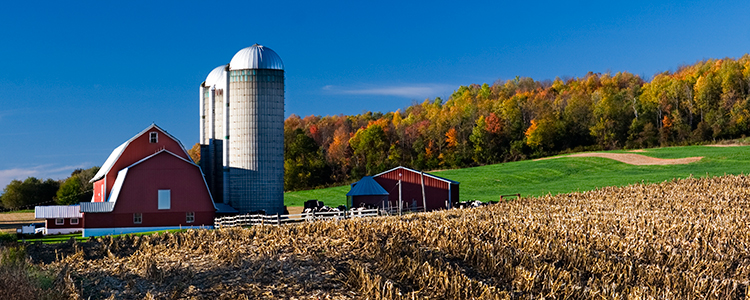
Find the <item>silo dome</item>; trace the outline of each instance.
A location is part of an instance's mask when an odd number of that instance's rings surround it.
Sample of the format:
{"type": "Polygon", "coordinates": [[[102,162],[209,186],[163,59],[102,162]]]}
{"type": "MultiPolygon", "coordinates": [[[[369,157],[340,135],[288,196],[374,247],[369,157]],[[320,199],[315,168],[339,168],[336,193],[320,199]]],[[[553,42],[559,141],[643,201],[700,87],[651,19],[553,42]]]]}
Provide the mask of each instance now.
{"type": "Polygon", "coordinates": [[[230,69],[233,70],[256,69],[268,69],[283,70],[284,68],[281,58],[271,49],[257,44],[243,49],[236,53],[230,62],[230,69]]]}
{"type": "Polygon", "coordinates": [[[205,86],[210,87],[214,85],[219,89],[223,89],[226,83],[226,65],[221,65],[212,70],[208,75],[205,81],[205,86]]]}

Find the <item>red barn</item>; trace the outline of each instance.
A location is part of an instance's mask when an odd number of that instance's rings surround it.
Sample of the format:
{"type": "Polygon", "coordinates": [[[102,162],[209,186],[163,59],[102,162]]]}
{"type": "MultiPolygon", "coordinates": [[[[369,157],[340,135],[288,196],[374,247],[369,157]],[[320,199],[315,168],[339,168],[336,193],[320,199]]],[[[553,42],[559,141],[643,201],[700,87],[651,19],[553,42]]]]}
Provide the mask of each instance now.
{"type": "Polygon", "coordinates": [[[216,209],[199,166],[192,162],[186,150],[178,140],[156,125],[153,124],[115,149],[91,181],[94,185],[94,194],[91,202],[83,202],[75,206],[59,206],[37,207],[37,214],[47,219],[48,230],[60,231],[82,229],[84,237],[172,229],[188,227],[212,227],[216,209]],[[54,218],[55,225],[50,224],[54,218]]]}
{"type": "MultiPolygon", "coordinates": [[[[402,207],[406,209],[412,207],[425,207],[428,211],[448,208],[452,207],[453,203],[459,202],[459,182],[447,179],[400,166],[373,176],[372,179],[387,192],[387,198],[386,205],[393,208],[398,207],[399,196],[402,201],[402,207]],[[401,179],[401,189],[397,186],[401,179]]],[[[356,197],[352,197],[351,206],[356,207],[363,204],[359,203],[373,197],[364,197],[360,192],[356,197]]],[[[356,190],[354,189],[358,183],[352,186],[352,191],[356,190]]],[[[374,194],[371,196],[378,196],[374,194]]]]}

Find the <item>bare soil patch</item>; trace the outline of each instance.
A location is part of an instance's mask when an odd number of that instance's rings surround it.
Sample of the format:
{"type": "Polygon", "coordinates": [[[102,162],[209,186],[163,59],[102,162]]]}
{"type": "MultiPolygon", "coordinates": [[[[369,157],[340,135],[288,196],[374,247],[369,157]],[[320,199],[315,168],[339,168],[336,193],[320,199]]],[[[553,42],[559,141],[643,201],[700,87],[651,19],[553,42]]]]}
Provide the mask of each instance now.
{"type": "Polygon", "coordinates": [[[303,206],[290,206],[286,208],[288,209],[289,214],[300,214],[303,212],[304,208],[303,206]]]}
{"type": "Polygon", "coordinates": [[[637,150],[632,150],[626,152],[636,152],[638,153],[647,152],[643,149],[635,149],[637,150]]]}
{"type": "Polygon", "coordinates": [[[628,153],[580,153],[578,154],[569,155],[568,157],[601,157],[616,160],[627,164],[636,165],[663,165],[686,164],[696,162],[704,157],[691,157],[676,159],[665,159],[649,157],[644,155],[628,153]]]}
{"type": "Polygon", "coordinates": [[[711,145],[706,145],[704,146],[713,147],[730,147],[747,146],[744,144],[713,144],[711,145]]]}

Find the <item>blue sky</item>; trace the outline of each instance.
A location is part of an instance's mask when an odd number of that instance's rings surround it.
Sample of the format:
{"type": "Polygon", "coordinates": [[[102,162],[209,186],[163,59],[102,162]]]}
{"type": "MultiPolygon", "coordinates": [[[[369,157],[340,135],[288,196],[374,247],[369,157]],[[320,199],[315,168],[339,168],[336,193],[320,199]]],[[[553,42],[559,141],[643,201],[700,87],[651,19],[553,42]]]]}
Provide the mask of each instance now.
{"type": "Polygon", "coordinates": [[[582,76],[589,72],[627,71],[647,77],[707,58],[739,57],[750,51],[750,3],[743,1],[684,1],[644,2],[519,1],[515,2],[431,1],[410,2],[394,1],[238,1],[234,2],[152,1],[131,1],[124,5],[101,1],[5,2],[0,12],[2,33],[0,49],[0,188],[11,180],[29,177],[62,179],[74,169],[101,165],[114,148],[154,122],[191,147],[198,139],[198,86],[214,67],[228,63],[236,52],[257,42],[276,51],[284,61],[286,73],[286,115],[319,115],[356,114],[368,111],[393,111],[428,98],[447,97],[460,85],[489,83],[521,76],[539,80],[582,76]]]}

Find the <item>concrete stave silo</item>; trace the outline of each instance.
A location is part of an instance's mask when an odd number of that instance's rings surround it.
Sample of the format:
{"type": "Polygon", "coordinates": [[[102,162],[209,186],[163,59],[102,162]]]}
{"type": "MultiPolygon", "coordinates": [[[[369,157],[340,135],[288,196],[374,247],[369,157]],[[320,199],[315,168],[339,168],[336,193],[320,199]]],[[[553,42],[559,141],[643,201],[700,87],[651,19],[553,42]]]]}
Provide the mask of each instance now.
{"type": "MultiPolygon", "coordinates": [[[[202,153],[204,148],[213,161],[204,167],[207,177],[214,177],[209,181],[218,182],[211,188],[215,199],[220,199],[242,213],[260,210],[273,214],[283,212],[283,139],[284,95],[284,67],[280,57],[271,49],[256,44],[241,50],[234,56],[225,70],[225,86],[229,87],[222,90],[223,100],[209,99],[213,93],[202,90],[201,124],[217,131],[223,131],[222,135],[214,134],[214,143],[204,136],[210,134],[211,130],[203,129],[201,139],[202,153]],[[214,106],[213,113],[208,115],[217,118],[213,120],[204,117],[212,102],[214,106]],[[215,170],[219,168],[223,169],[223,176],[219,176],[215,170]],[[219,166],[218,155],[220,152],[221,162],[219,166]]],[[[209,79],[220,76],[209,77],[204,85],[208,85],[209,79]]]]}

